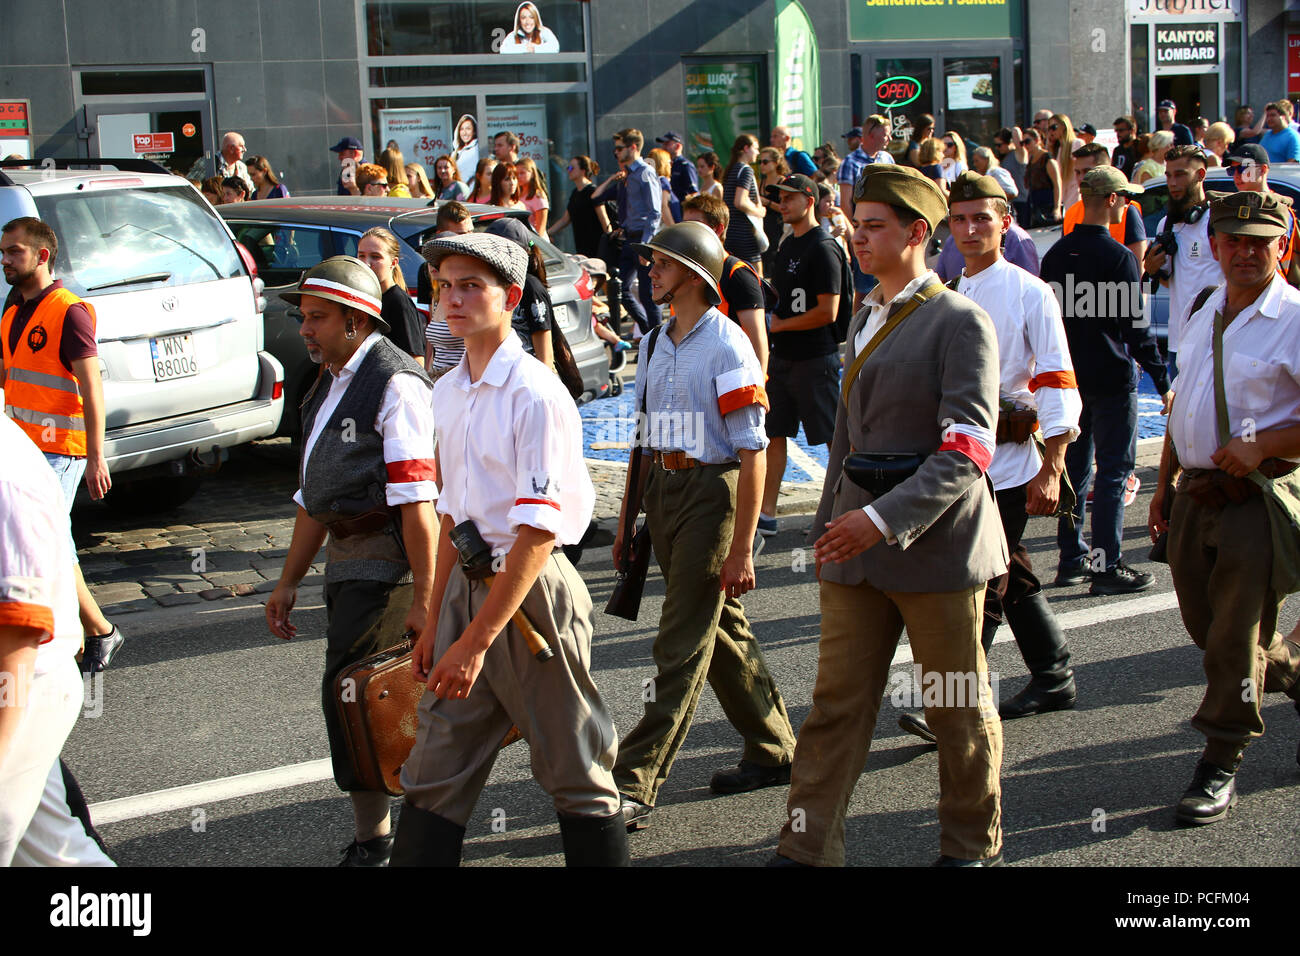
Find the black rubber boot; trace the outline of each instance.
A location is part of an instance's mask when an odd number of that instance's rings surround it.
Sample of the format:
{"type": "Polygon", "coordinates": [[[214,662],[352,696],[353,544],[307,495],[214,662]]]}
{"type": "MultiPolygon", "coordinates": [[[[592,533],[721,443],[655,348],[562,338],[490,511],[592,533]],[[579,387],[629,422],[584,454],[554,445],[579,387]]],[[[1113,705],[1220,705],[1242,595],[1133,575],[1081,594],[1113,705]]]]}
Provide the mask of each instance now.
{"type": "Polygon", "coordinates": [[[1005,607],[1005,614],[1034,684],[1040,692],[1050,694],[1073,689],[1073,672],[1070,666],[1070,655],[1061,629],[1044,594],[1041,590],[1005,607]]]}
{"type": "Polygon", "coordinates": [[[460,865],[465,828],[435,813],[418,808],[405,801],[401,809],[395,841],[389,863],[389,867],[456,867],[460,865]]]}
{"type": "Polygon", "coordinates": [[[577,816],[557,813],[567,867],[630,867],[626,825],[622,812],[603,817],[577,816]]]}
{"type": "Polygon", "coordinates": [[[985,614],[983,618],[983,624],[981,634],[981,644],[985,654],[986,662],[996,635],[1001,622],[998,618],[985,614]]]}

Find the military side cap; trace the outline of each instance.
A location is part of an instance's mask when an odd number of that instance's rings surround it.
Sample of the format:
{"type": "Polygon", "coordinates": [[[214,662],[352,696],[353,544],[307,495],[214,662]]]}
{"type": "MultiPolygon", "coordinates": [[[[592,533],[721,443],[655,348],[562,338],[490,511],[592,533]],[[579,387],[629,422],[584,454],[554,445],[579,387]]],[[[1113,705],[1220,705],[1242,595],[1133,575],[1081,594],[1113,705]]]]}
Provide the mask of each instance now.
{"type": "Polygon", "coordinates": [[[513,285],[523,287],[526,280],[528,260],[527,255],[519,245],[509,239],[486,233],[469,233],[443,238],[436,238],[425,243],[421,251],[424,258],[436,268],[447,257],[457,255],[468,256],[482,260],[513,285]]]}
{"type": "Polygon", "coordinates": [[[907,208],[924,218],[932,231],[947,217],[947,199],[936,184],[917,170],[897,164],[872,163],[864,167],[855,184],[853,195],[854,202],[874,202],[907,208]]]}
{"type": "Polygon", "coordinates": [[[1121,171],[1112,166],[1098,166],[1086,172],[1080,185],[1080,196],[1104,196],[1116,193],[1123,195],[1138,195],[1145,191],[1143,185],[1131,183],[1121,171]]]}
{"type": "Polygon", "coordinates": [[[1214,232],[1235,235],[1272,239],[1284,235],[1288,227],[1288,213],[1275,194],[1243,191],[1217,197],[1212,201],[1210,213],[1210,225],[1214,232]]]}
{"type": "Polygon", "coordinates": [[[959,202],[982,199],[999,199],[1007,202],[1007,197],[1003,188],[990,176],[982,175],[971,170],[967,170],[959,175],[950,187],[948,202],[949,206],[959,202]]]}

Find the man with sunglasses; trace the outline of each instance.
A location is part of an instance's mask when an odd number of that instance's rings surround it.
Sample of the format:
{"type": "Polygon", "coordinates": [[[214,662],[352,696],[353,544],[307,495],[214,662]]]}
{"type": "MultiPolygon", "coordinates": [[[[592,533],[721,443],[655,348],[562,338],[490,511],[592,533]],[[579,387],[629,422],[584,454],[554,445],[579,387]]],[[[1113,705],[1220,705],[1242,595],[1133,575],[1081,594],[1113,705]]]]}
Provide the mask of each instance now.
{"type": "MultiPolygon", "coordinates": [[[[1270,166],[1266,150],[1258,144],[1244,144],[1230,151],[1225,158],[1238,191],[1247,192],[1271,193],[1267,177],[1270,166]]],[[[1282,210],[1289,223],[1284,235],[1278,261],[1278,272],[1293,286],[1300,288],[1300,258],[1293,255],[1300,238],[1300,229],[1288,198],[1275,193],[1282,204],[1282,210]]]]}
{"type": "Polygon", "coordinates": [[[1127,115],[1116,118],[1112,126],[1118,142],[1111,155],[1111,164],[1130,178],[1140,158],[1138,154],[1138,144],[1135,136],[1136,124],[1134,117],[1127,115]]]}
{"type": "Polygon", "coordinates": [[[384,197],[388,195],[389,185],[386,170],[378,164],[364,163],[357,167],[355,180],[361,196],[370,197],[384,197]]]}

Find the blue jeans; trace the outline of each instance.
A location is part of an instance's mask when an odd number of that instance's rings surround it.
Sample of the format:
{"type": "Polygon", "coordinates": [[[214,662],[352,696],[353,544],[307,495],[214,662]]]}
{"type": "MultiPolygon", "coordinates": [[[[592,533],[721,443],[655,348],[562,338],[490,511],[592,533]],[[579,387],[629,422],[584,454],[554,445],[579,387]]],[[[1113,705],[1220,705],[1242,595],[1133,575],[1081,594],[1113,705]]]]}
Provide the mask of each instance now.
{"type": "Polygon", "coordinates": [[[1137,435],[1137,391],[1100,396],[1083,395],[1079,437],[1067,447],[1065,462],[1067,474],[1076,492],[1075,523],[1072,529],[1064,518],[1058,522],[1057,542],[1060,550],[1059,567],[1079,567],[1089,563],[1089,549],[1082,533],[1088,487],[1093,486],[1092,519],[1092,547],[1105,553],[1105,569],[1111,571],[1120,560],[1123,519],[1122,500],[1126,481],[1135,464],[1137,435]],[[1094,452],[1096,464],[1094,485],[1094,452]]]}
{"type": "Polygon", "coordinates": [[[660,307],[653,301],[648,265],[642,265],[634,246],[642,241],[640,233],[627,233],[622,246],[618,267],[619,280],[622,286],[622,303],[625,310],[633,319],[644,335],[661,323],[660,307]],[[637,296],[630,291],[634,274],[637,280],[637,296]]]}
{"type": "MultiPolygon", "coordinates": [[[[67,508],[70,513],[80,484],[85,472],[87,459],[83,457],[74,457],[45,452],[44,455],[54,472],[62,490],[67,508]]],[[[76,545],[71,532],[70,520],[67,525],[70,551],[74,562],[78,562],[76,545]]]]}

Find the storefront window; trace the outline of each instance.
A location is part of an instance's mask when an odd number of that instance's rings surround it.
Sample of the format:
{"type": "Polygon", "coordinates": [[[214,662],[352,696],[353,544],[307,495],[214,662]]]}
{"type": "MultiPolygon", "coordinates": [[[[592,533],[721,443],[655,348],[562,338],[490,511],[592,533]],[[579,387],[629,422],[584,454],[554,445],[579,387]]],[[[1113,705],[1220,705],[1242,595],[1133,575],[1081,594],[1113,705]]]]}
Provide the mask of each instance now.
{"type": "Polygon", "coordinates": [[[389,0],[365,3],[367,51],[370,56],[502,54],[511,55],[585,52],[582,6],[569,0],[537,0],[520,3],[498,0],[389,0]]]}
{"type": "Polygon", "coordinates": [[[990,57],[944,59],[945,96],[947,129],[956,132],[966,140],[970,149],[978,145],[990,145],[994,134],[1001,125],[1002,106],[1001,97],[1000,58],[990,57]]]}
{"type": "Polygon", "coordinates": [[[893,128],[893,137],[889,148],[898,156],[902,155],[912,134],[914,118],[923,113],[934,115],[934,97],[932,85],[932,61],[928,58],[892,58],[875,60],[875,110],[889,118],[893,128]]]}
{"type": "Polygon", "coordinates": [[[1150,73],[1149,46],[1149,26],[1144,23],[1130,25],[1131,93],[1133,114],[1136,118],[1138,134],[1152,129],[1153,120],[1148,95],[1148,85],[1150,73]]]}
{"type": "Polygon", "coordinates": [[[1244,104],[1245,94],[1242,85],[1242,26],[1240,22],[1224,22],[1222,26],[1222,88],[1223,92],[1222,109],[1222,118],[1232,125],[1237,108],[1244,104]]]}

